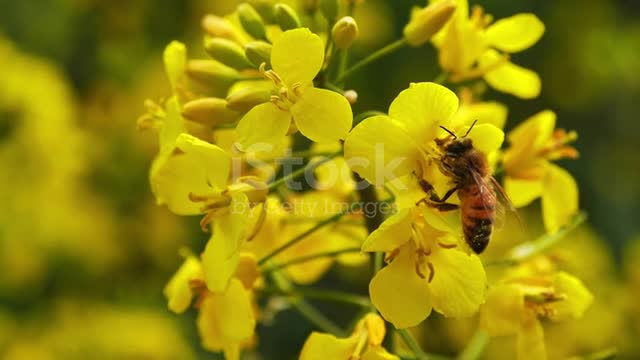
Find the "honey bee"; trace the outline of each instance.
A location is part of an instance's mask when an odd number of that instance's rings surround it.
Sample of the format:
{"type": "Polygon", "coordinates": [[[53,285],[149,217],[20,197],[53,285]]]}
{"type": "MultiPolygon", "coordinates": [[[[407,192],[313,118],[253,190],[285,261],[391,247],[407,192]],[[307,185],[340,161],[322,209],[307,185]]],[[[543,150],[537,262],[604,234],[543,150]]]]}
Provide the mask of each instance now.
{"type": "Polygon", "coordinates": [[[451,131],[441,126],[450,136],[444,139],[436,139],[436,143],[439,147],[442,154],[438,162],[439,169],[446,176],[451,178],[454,186],[441,198],[437,196],[432,185],[420,178],[419,183],[421,187],[429,196],[429,202],[425,199],[420,200],[441,211],[460,209],[462,226],[465,240],[473,251],[478,254],[484,251],[490,240],[496,215],[500,204],[497,198],[496,190],[506,202],[510,203],[499,184],[490,174],[488,161],[485,155],[474,148],[471,139],[466,137],[477,121],[474,122],[464,136],[458,137],[451,131]],[[445,202],[457,190],[460,201],[460,205],[445,202]]]}

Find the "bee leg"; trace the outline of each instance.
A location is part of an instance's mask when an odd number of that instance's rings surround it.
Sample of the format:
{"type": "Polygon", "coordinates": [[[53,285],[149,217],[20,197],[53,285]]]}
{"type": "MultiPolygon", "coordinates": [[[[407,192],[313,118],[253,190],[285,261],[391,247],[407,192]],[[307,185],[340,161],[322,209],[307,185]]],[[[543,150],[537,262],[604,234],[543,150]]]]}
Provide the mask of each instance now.
{"type": "Polygon", "coordinates": [[[440,203],[444,203],[454,192],[458,190],[458,187],[454,187],[446,192],[444,196],[442,198],[438,197],[435,191],[431,191],[430,194],[430,200],[433,202],[440,203]]]}
{"type": "Polygon", "coordinates": [[[430,206],[442,212],[449,211],[457,210],[459,207],[459,205],[450,203],[428,203],[428,206],[430,206]]]}

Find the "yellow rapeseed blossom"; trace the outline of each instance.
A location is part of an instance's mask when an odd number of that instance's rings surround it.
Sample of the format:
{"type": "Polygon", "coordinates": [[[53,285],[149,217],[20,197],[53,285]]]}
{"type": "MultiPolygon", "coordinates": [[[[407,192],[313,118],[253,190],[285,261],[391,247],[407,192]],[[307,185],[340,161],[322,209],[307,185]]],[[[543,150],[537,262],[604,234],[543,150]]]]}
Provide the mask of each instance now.
{"type": "Polygon", "coordinates": [[[580,318],[593,301],[593,297],[580,280],[569,274],[561,271],[557,271],[551,262],[546,257],[539,257],[508,272],[506,276],[497,284],[491,287],[480,313],[480,326],[492,336],[500,336],[517,334],[517,359],[546,359],[546,354],[543,328],[539,318],[543,318],[553,321],[563,321],[580,318]]]}
{"type": "Polygon", "coordinates": [[[332,142],[345,137],[351,128],[352,118],[351,108],[346,98],[340,94],[324,89],[314,88],[313,80],[322,67],[324,60],[324,47],[321,39],[306,28],[285,31],[273,44],[271,55],[272,70],[263,71],[264,76],[273,82],[276,92],[271,102],[255,106],[239,122],[236,129],[239,135],[238,146],[241,150],[246,150],[256,143],[276,144],[287,134],[297,130],[310,139],[317,142],[332,142]]]}
{"type": "Polygon", "coordinates": [[[578,190],[576,182],[570,174],[565,170],[550,161],[565,158],[575,158],[579,155],[576,150],[567,144],[578,138],[575,132],[568,133],[562,129],[555,129],[556,115],[552,111],[546,110],[531,117],[520,124],[506,136],[510,145],[503,155],[503,164],[506,174],[504,181],[505,190],[515,207],[524,207],[541,196],[544,224],[548,232],[553,232],[571,220],[578,210],[578,190]]]}
{"type": "Polygon", "coordinates": [[[539,75],[532,71],[509,62],[509,54],[519,52],[532,46],[540,39],[545,29],[544,25],[535,15],[528,13],[521,13],[492,23],[492,16],[485,14],[480,6],[474,6],[470,14],[468,0],[457,0],[457,6],[456,11],[447,25],[433,40],[439,51],[439,63],[443,70],[448,73],[450,81],[457,82],[482,77],[489,85],[497,90],[515,95],[522,98],[534,98],[539,95],[541,87],[539,75]]]}
{"type": "Polygon", "coordinates": [[[207,349],[213,351],[223,351],[227,360],[239,360],[241,348],[251,346],[253,342],[256,315],[254,310],[252,289],[259,275],[255,258],[251,254],[243,253],[237,265],[227,287],[220,291],[210,291],[206,289],[203,279],[203,268],[198,260],[190,255],[165,287],[165,295],[169,301],[169,308],[175,312],[182,312],[188,308],[194,296],[198,297],[196,305],[199,309],[197,324],[203,346],[207,349]]]}
{"type": "Polygon", "coordinates": [[[362,247],[363,251],[387,252],[390,264],[379,271],[371,281],[369,288],[371,299],[384,318],[399,328],[415,326],[425,319],[433,309],[448,317],[467,317],[473,315],[484,301],[486,282],[486,275],[480,259],[474,254],[469,254],[458,247],[458,240],[453,230],[442,217],[433,210],[428,208],[402,209],[388,219],[375,231],[371,234],[362,247]]]}
{"type": "Polygon", "coordinates": [[[368,360],[399,360],[398,356],[389,353],[382,346],[386,331],[384,321],[377,315],[373,313],[368,313],[359,321],[350,337],[346,338],[338,338],[331,334],[314,332],[307,338],[300,355],[300,360],[322,360],[326,359],[343,360],[357,359],[368,360]]]}

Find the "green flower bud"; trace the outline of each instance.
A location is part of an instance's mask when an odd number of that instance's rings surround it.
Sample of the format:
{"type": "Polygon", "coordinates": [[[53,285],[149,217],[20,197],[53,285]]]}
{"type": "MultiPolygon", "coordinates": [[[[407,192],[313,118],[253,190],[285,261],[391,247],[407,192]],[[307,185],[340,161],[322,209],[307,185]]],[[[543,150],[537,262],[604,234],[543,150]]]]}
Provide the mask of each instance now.
{"type": "Polygon", "coordinates": [[[237,36],[232,24],[227,20],[221,17],[215,15],[209,14],[203,17],[201,21],[201,25],[203,29],[206,33],[212,37],[219,38],[223,38],[231,40],[237,40],[237,36]]]}
{"type": "Polygon", "coordinates": [[[228,66],[238,69],[243,69],[251,67],[253,66],[248,60],[245,55],[244,49],[238,44],[228,39],[205,37],[204,46],[207,53],[214,59],[228,66]]]}
{"type": "Polygon", "coordinates": [[[415,13],[409,22],[405,27],[403,31],[404,37],[411,46],[419,46],[430,40],[447,22],[455,12],[456,6],[455,0],[445,0],[431,4],[415,13]]]}
{"type": "Polygon", "coordinates": [[[276,22],[283,31],[294,29],[301,27],[301,23],[297,14],[291,7],[285,4],[275,4],[274,11],[276,22]]]}
{"type": "Polygon", "coordinates": [[[263,41],[256,41],[245,44],[245,54],[248,59],[257,69],[262,63],[266,63],[267,68],[271,68],[270,60],[271,54],[272,45],[263,41]]]}
{"type": "Polygon", "coordinates": [[[239,18],[241,24],[243,28],[248,34],[257,39],[266,39],[266,30],[265,25],[261,17],[255,9],[251,5],[246,3],[238,4],[237,10],[237,14],[239,18]]]}
{"type": "Polygon", "coordinates": [[[187,119],[204,125],[213,126],[224,123],[227,123],[235,121],[241,117],[239,113],[228,108],[226,100],[218,98],[201,98],[187,102],[183,107],[182,115],[187,119]]]}
{"type": "Polygon", "coordinates": [[[187,76],[199,84],[208,88],[219,91],[228,89],[231,85],[239,79],[239,72],[215,60],[191,60],[187,62],[186,71],[187,76]]]}
{"type": "Polygon", "coordinates": [[[349,16],[345,16],[338,20],[333,27],[332,32],[333,40],[337,48],[344,50],[350,48],[355,40],[357,39],[359,30],[356,22],[353,18],[349,16]]]}
{"type": "Polygon", "coordinates": [[[270,101],[271,93],[268,89],[251,87],[247,87],[234,92],[227,97],[227,107],[230,109],[241,112],[246,112],[257,105],[270,101]]]}
{"type": "Polygon", "coordinates": [[[323,15],[329,22],[333,22],[337,18],[339,10],[339,0],[321,0],[320,3],[320,9],[323,15]]]}

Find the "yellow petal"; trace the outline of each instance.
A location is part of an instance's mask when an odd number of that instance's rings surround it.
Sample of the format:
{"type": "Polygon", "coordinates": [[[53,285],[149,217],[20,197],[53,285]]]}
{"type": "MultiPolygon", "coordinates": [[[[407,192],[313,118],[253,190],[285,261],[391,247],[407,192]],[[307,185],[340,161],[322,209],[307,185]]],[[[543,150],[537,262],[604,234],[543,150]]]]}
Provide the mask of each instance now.
{"type": "Polygon", "coordinates": [[[560,227],[570,222],[578,210],[578,189],[577,184],[573,177],[565,170],[550,163],[544,181],[544,188],[542,196],[542,207],[545,229],[550,233],[557,231],[560,227]]]}
{"type": "Polygon", "coordinates": [[[543,183],[542,179],[520,179],[507,176],[504,179],[504,187],[505,191],[512,203],[514,207],[518,208],[526,206],[542,195],[543,187],[543,183]]]}
{"type": "Polygon", "coordinates": [[[179,80],[183,76],[186,66],[186,46],[182,43],[177,41],[173,41],[165,48],[163,56],[165,70],[169,79],[173,92],[176,93],[176,86],[179,80]]]}
{"type": "Polygon", "coordinates": [[[351,107],[347,99],[343,96],[330,90],[309,87],[304,89],[290,110],[296,126],[301,133],[308,138],[316,142],[334,142],[345,138],[351,128],[353,117],[351,107]]]}
{"type": "Polygon", "coordinates": [[[163,293],[168,299],[168,306],[170,310],[176,313],[182,313],[188,308],[191,303],[193,296],[190,285],[190,281],[194,279],[202,279],[202,268],[197,258],[193,256],[189,256],[170,280],[165,287],[163,293]]]}
{"type": "MultiPolygon", "coordinates": [[[[386,183],[404,175],[410,174],[415,170],[419,155],[419,147],[405,131],[386,116],[376,116],[365,119],[353,129],[345,141],[344,147],[345,157],[351,169],[376,186],[382,186],[386,183]]],[[[400,189],[406,187],[401,183],[394,183],[400,189]]]]}
{"type": "Polygon", "coordinates": [[[487,47],[482,33],[475,24],[469,21],[468,16],[468,12],[463,11],[466,5],[461,5],[461,1],[457,2],[458,9],[452,20],[444,30],[439,47],[439,65],[446,71],[455,74],[463,74],[468,71],[487,47]]]}
{"type": "Polygon", "coordinates": [[[172,96],[167,102],[165,106],[166,114],[159,132],[159,136],[160,152],[170,151],[175,146],[175,142],[178,137],[181,134],[186,132],[185,122],[181,114],[180,106],[176,97],[172,96]]]}
{"type": "Polygon", "coordinates": [[[175,148],[172,152],[161,153],[153,162],[150,173],[151,187],[158,204],[166,204],[171,211],[180,215],[192,215],[201,213],[202,204],[191,201],[189,197],[190,193],[201,195],[222,191],[226,185],[230,170],[230,157],[225,151],[214,145],[196,138],[191,135],[183,133],[176,139],[175,148]]]}
{"type": "Polygon", "coordinates": [[[500,19],[486,29],[485,37],[488,44],[502,51],[512,53],[519,52],[532,46],[538,41],[545,31],[545,26],[534,14],[526,13],[522,13],[506,18],[500,19]]]}
{"type": "Polygon", "coordinates": [[[556,114],[550,110],[543,110],[528,118],[512,130],[509,133],[507,137],[512,146],[526,147],[527,151],[531,151],[535,152],[540,150],[543,145],[551,138],[556,124],[556,114]]]}
{"type": "Polygon", "coordinates": [[[520,328],[517,334],[517,360],[543,360],[547,359],[544,338],[544,334],[542,326],[533,312],[524,317],[520,328]]]}
{"type": "Polygon", "coordinates": [[[237,136],[236,143],[236,147],[242,151],[269,151],[268,147],[272,147],[281,142],[287,133],[291,122],[291,113],[281,110],[272,103],[264,103],[254,107],[241,119],[236,127],[237,136]]]}
{"type": "Polygon", "coordinates": [[[223,293],[213,293],[207,294],[201,304],[200,310],[198,315],[197,324],[203,346],[207,349],[217,351],[229,349],[231,345],[236,345],[249,339],[253,336],[255,325],[255,319],[249,291],[244,288],[238,279],[232,279],[227,290],[223,293]]]}
{"type": "MultiPolygon", "coordinates": [[[[537,73],[531,70],[516,65],[509,61],[504,62],[506,63],[497,66],[489,72],[485,73],[484,78],[490,86],[499,91],[511,94],[524,99],[530,99],[535,98],[540,94],[541,88],[541,80],[537,73]]],[[[497,62],[502,55],[494,51],[490,50],[485,52],[480,58],[479,63],[481,67],[487,66],[488,67],[497,62]]]]}
{"type": "Polygon", "coordinates": [[[411,215],[411,209],[403,209],[398,212],[387,219],[381,224],[379,228],[372,232],[362,245],[362,251],[369,252],[383,252],[391,251],[399,247],[408,241],[411,235],[411,224],[413,219],[411,215]]]}
{"type": "Polygon", "coordinates": [[[408,89],[402,91],[393,101],[389,109],[389,116],[403,128],[408,135],[414,139],[416,143],[423,145],[430,143],[442,130],[438,126],[449,126],[449,122],[452,116],[458,109],[458,98],[452,91],[441,85],[428,82],[412,83],[408,89]]]}
{"type": "Polygon", "coordinates": [[[553,321],[561,321],[571,319],[577,319],[581,318],[586,310],[593,302],[593,296],[580,280],[573,276],[564,272],[558,272],[553,279],[554,292],[559,295],[565,296],[563,300],[553,303],[553,309],[555,310],[550,317],[553,321]]]}
{"type": "Polygon", "coordinates": [[[379,271],[370,282],[369,289],[371,300],[383,317],[397,328],[405,328],[417,325],[431,314],[431,294],[427,281],[418,276],[415,270],[415,264],[413,255],[414,247],[410,245],[405,245],[393,262],[379,271]]]}
{"type": "Polygon", "coordinates": [[[430,284],[434,309],[447,317],[459,318],[468,317],[476,313],[480,305],[485,302],[486,282],[486,275],[480,259],[474,254],[469,255],[462,251],[455,249],[439,249],[434,249],[433,254],[428,258],[433,262],[434,272],[433,279],[430,284]]]}
{"type": "Polygon", "coordinates": [[[350,338],[340,339],[335,337],[334,335],[316,332],[312,332],[305,342],[299,358],[301,360],[314,360],[337,359],[349,359],[355,349],[358,339],[356,338],[350,338]]]}
{"type": "Polygon", "coordinates": [[[388,353],[383,347],[375,347],[373,348],[369,348],[366,352],[362,357],[362,360],[398,360],[401,359],[397,356],[393,354],[388,353]]]}
{"type": "Polygon", "coordinates": [[[271,62],[274,70],[284,81],[288,86],[292,86],[298,82],[304,85],[311,82],[320,70],[324,60],[324,47],[321,39],[306,28],[300,28],[283,32],[273,44],[271,55],[271,62]]]}
{"type": "Polygon", "coordinates": [[[522,292],[518,286],[504,284],[500,284],[492,287],[487,295],[485,304],[481,307],[480,314],[480,326],[492,336],[503,336],[518,333],[521,319],[524,309],[524,298],[522,292]]]}
{"type": "Polygon", "coordinates": [[[498,150],[499,150],[504,140],[504,132],[494,125],[488,124],[477,124],[471,130],[468,135],[468,138],[472,139],[472,143],[474,148],[486,155],[489,155],[498,150]]]}
{"type": "Polygon", "coordinates": [[[257,265],[257,260],[255,255],[251,253],[245,252],[240,253],[238,265],[234,275],[234,277],[238,278],[246,289],[251,289],[256,281],[260,276],[260,272],[257,265]]]}
{"type": "Polygon", "coordinates": [[[220,292],[225,290],[232,276],[236,271],[240,257],[239,249],[244,238],[249,219],[248,198],[242,193],[237,193],[232,195],[232,201],[229,209],[241,209],[237,211],[230,211],[229,213],[214,219],[213,226],[213,234],[206,246],[202,256],[202,265],[205,279],[208,289],[215,292],[220,292]]]}
{"type": "Polygon", "coordinates": [[[475,120],[477,120],[477,124],[491,124],[501,129],[503,129],[507,119],[508,109],[505,105],[497,102],[476,102],[478,103],[465,104],[461,104],[459,111],[455,114],[454,119],[451,124],[452,129],[457,129],[461,128],[465,125],[469,126],[475,120]]]}

